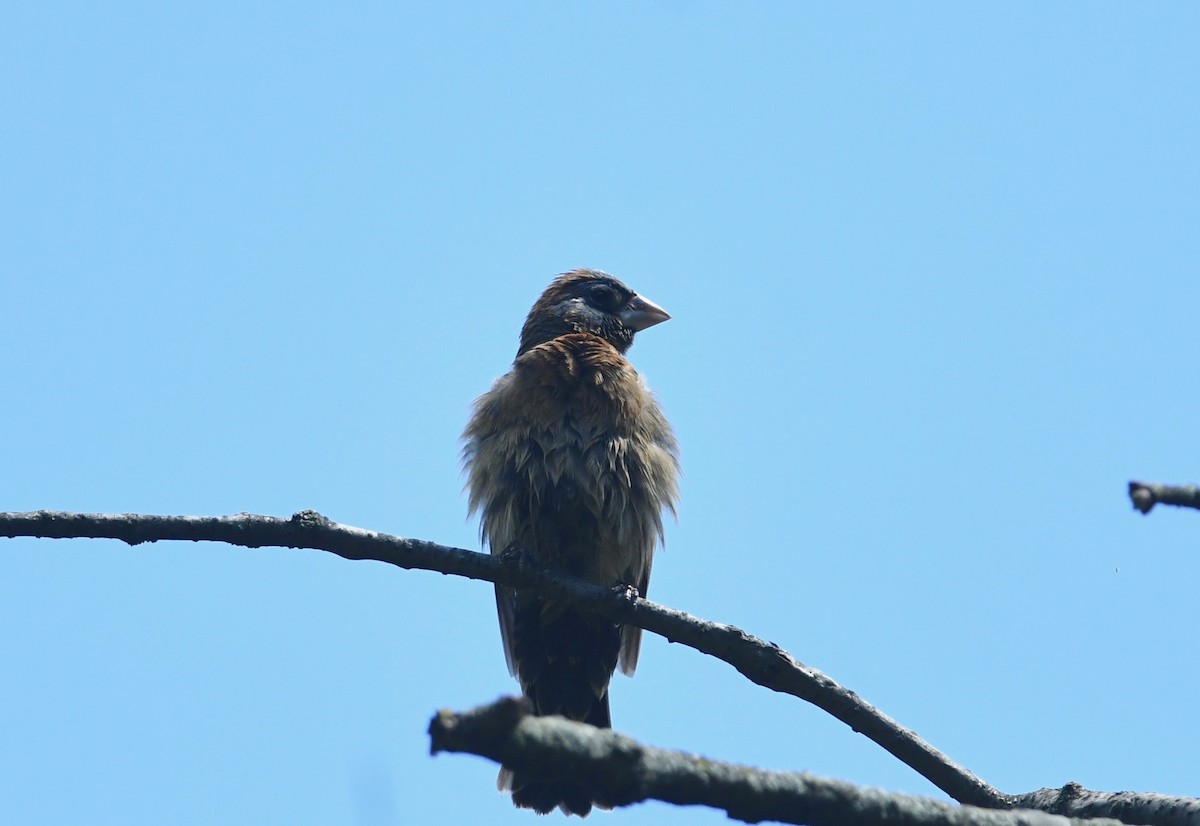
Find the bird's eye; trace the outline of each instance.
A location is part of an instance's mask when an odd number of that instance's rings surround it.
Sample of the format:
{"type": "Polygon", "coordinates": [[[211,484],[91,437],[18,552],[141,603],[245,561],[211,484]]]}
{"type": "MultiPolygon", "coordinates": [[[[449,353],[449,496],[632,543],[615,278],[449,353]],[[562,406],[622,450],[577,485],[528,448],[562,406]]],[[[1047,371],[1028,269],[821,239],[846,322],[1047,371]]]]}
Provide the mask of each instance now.
{"type": "Polygon", "coordinates": [[[621,302],[621,298],[617,292],[613,287],[603,284],[597,284],[592,287],[589,292],[589,297],[593,305],[601,309],[610,311],[616,309],[621,302]]]}

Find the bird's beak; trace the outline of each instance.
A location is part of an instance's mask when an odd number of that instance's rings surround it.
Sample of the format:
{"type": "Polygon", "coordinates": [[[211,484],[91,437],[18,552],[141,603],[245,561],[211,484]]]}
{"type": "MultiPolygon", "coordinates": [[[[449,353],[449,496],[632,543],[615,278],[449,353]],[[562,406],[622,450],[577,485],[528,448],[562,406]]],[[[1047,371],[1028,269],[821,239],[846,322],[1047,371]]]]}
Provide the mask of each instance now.
{"type": "Polygon", "coordinates": [[[624,325],[632,331],[637,332],[670,319],[670,315],[655,303],[639,295],[635,295],[631,301],[622,309],[618,315],[624,325]]]}

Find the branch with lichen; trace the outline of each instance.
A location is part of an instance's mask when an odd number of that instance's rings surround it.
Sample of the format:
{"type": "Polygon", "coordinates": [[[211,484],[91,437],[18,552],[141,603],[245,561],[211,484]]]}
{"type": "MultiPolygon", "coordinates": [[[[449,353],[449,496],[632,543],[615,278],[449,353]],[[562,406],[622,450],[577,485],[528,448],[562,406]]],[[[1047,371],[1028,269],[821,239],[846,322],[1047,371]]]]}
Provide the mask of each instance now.
{"type": "Polygon", "coordinates": [[[937,800],[887,792],[798,772],[769,771],[645,745],[625,735],[560,718],[534,716],[523,698],[502,698],[497,702],[465,712],[439,711],[428,726],[432,753],[457,752],[482,756],[525,773],[582,785],[597,803],[607,808],[627,806],[653,799],[679,805],[701,805],[725,811],[729,818],[749,823],[767,821],[814,826],[927,826],[938,823],[947,826],[1120,826],[1115,819],[1072,819],[1029,809],[1001,810],[955,805],[937,800]]]}

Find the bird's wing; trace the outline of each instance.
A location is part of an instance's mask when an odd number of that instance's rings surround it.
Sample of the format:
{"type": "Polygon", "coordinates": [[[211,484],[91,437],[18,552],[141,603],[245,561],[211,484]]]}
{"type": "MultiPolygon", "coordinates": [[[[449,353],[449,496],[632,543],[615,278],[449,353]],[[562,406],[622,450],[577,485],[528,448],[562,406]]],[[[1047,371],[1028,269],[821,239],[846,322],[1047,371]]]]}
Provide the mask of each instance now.
{"type": "MultiPolygon", "coordinates": [[[[618,666],[621,672],[627,676],[633,676],[636,669],[640,648],[642,629],[632,625],[623,625],[621,635],[621,645],[618,661],[618,666]]],[[[650,579],[650,555],[646,554],[641,573],[632,584],[637,590],[640,597],[646,598],[650,579]]]]}
{"type": "Polygon", "coordinates": [[[516,595],[515,590],[507,586],[495,585],[495,591],[498,617],[505,658],[510,676],[518,677],[513,648],[513,632],[516,601],[516,595]]]}

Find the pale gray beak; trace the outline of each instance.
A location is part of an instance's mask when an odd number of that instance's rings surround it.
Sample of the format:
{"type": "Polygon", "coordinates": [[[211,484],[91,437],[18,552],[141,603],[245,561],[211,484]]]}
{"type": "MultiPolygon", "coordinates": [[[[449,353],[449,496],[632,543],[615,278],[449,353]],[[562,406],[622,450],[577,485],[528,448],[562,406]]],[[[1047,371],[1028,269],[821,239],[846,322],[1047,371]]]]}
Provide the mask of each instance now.
{"type": "Polygon", "coordinates": [[[631,301],[619,312],[618,316],[626,327],[635,332],[643,330],[667,320],[671,317],[668,313],[652,301],[639,295],[635,295],[631,301]]]}

